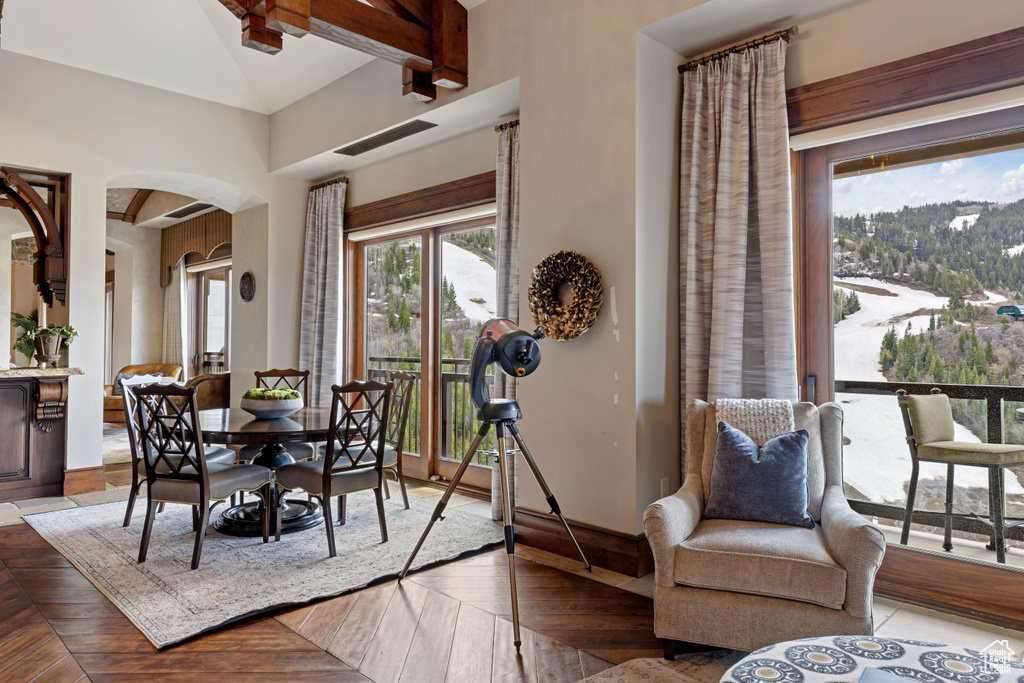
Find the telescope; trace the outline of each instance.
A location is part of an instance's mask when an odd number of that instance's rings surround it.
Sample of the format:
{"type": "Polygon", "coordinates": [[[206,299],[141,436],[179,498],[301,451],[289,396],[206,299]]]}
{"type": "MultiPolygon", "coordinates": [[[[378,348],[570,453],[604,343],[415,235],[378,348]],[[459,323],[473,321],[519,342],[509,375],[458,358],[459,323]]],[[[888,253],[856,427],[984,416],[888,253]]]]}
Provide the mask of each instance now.
{"type": "Polygon", "coordinates": [[[490,453],[494,459],[494,466],[499,468],[502,488],[502,513],[505,545],[508,561],[515,647],[518,655],[521,645],[514,560],[513,508],[510,498],[510,473],[514,461],[506,456],[520,452],[541,488],[552,513],[558,517],[588,571],[592,569],[561,512],[559,506],[522,438],[515,423],[523,417],[515,399],[491,398],[486,383],[488,369],[494,363],[505,374],[518,378],[527,377],[539,368],[541,357],[539,340],[544,337],[539,328],[533,333],[523,330],[507,318],[493,318],[482,326],[472,354],[470,373],[470,388],[471,398],[478,411],[478,419],[481,423],[478,433],[441,499],[438,503],[430,520],[401,573],[400,579],[405,577],[427,536],[435,523],[444,519],[442,513],[483,440],[493,426],[495,431],[497,450],[490,453]],[[519,451],[506,449],[506,431],[510,433],[519,451]]]}
{"type": "Polygon", "coordinates": [[[486,374],[489,367],[496,363],[505,374],[519,378],[526,377],[538,368],[541,360],[541,350],[538,341],[545,336],[539,328],[533,333],[526,332],[506,318],[496,318],[484,323],[473,350],[470,373],[470,392],[472,401],[479,411],[492,402],[486,384],[486,374]]]}

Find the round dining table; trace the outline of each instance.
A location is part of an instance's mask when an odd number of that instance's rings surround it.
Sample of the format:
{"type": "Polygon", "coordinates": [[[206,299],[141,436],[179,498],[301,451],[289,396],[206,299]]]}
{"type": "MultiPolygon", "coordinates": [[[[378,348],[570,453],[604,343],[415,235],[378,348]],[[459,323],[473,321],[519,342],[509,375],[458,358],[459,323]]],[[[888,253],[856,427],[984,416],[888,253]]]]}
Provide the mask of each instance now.
{"type": "MultiPolygon", "coordinates": [[[[261,445],[262,449],[251,463],[272,470],[296,462],[283,445],[289,443],[312,443],[328,441],[330,410],[325,408],[312,408],[306,407],[287,417],[272,419],[257,418],[239,408],[203,410],[199,412],[200,430],[204,444],[241,445],[261,445]]],[[[224,511],[215,523],[215,528],[220,532],[228,535],[249,537],[262,536],[262,515],[267,512],[262,500],[233,506],[224,511]]],[[[293,533],[319,525],[323,520],[323,512],[314,500],[305,501],[291,499],[283,504],[281,534],[293,533]]],[[[275,502],[276,490],[272,490],[271,510],[275,502]]],[[[276,522],[272,516],[271,527],[276,522]]]]}

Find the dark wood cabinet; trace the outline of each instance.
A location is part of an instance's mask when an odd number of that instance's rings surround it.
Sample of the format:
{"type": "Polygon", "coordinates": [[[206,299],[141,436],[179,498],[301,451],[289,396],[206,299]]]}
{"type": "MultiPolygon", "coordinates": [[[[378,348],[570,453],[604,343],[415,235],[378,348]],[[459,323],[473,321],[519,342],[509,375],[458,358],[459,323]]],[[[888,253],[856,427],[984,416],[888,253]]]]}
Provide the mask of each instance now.
{"type": "Polygon", "coordinates": [[[0,502],[63,494],[66,422],[64,418],[64,400],[66,396],[67,378],[45,377],[0,377],[0,502]]]}

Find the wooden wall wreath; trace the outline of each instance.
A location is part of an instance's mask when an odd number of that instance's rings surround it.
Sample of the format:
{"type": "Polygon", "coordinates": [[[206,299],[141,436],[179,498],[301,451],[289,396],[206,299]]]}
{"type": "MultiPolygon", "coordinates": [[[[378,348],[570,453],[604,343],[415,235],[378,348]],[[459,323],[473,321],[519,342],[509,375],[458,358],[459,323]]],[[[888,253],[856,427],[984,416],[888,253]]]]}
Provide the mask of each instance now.
{"type": "Polygon", "coordinates": [[[532,280],[528,293],[529,306],[535,322],[547,337],[560,341],[569,341],[585,333],[595,322],[603,300],[603,290],[600,272],[588,259],[574,251],[561,251],[547,256],[533,271],[532,280]],[[565,306],[559,305],[558,290],[564,283],[572,288],[572,300],[565,306]]]}

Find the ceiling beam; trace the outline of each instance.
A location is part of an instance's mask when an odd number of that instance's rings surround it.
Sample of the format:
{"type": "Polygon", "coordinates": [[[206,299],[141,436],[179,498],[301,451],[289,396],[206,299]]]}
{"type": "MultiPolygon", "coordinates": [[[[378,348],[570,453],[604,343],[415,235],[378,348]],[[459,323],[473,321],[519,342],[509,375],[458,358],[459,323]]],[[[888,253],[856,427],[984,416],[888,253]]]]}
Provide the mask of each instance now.
{"type": "Polygon", "coordinates": [[[393,15],[363,4],[354,0],[311,0],[311,33],[318,36],[377,57],[422,71],[432,70],[431,31],[393,15]]]}
{"type": "Polygon", "coordinates": [[[154,190],[149,189],[140,189],[135,195],[124,212],[124,216],[122,220],[129,223],[134,223],[137,215],[154,190]]]}
{"type": "Polygon", "coordinates": [[[408,21],[417,23],[426,28],[430,28],[432,24],[432,0],[367,0],[370,4],[378,9],[389,13],[408,21]]]}
{"type": "Polygon", "coordinates": [[[468,35],[467,10],[456,0],[366,0],[369,4],[353,0],[218,0],[242,22],[242,41],[245,46],[271,54],[282,50],[284,32],[299,38],[309,33],[345,46],[401,65],[409,71],[403,71],[403,95],[425,102],[436,99],[436,86],[457,90],[468,85],[468,35]]]}

